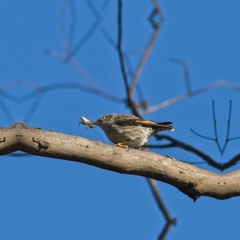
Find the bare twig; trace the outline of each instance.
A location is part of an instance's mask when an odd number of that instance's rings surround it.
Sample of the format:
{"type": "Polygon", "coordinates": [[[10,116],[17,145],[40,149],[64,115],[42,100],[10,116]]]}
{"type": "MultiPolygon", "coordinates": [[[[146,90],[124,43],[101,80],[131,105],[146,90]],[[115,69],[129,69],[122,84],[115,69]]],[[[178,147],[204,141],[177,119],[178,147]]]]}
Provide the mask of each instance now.
{"type": "Polygon", "coordinates": [[[169,222],[166,222],[166,223],[158,238],[158,240],[164,240],[169,230],[173,223],[169,222]]]}
{"type": "Polygon", "coordinates": [[[123,55],[122,46],[122,1],[120,0],[118,0],[118,37],[117,48],[120,62],[121,70],[125,87],[125,89],[127,97],[127,102],[133,113],[135,115],[140,117],[140,115],[133,100],[130,95],[130,90],[129,88],[127,76],[125,68],[123,55]]]}
{"type": "Polygon", "coordinates": [[[215,137],[207,137],[202,135],[198,133],[192,129],[190,129],[193,133],[202,138],[215,141],[222,156],[226,148],[229,141],[235,140],[240,138],[240,136],[231,138],[229,138],[230,129],[231,115],[232,106],[232,102],[230,99],[229,108],[229,112],[227,124],[227,131],[224,145],[221,147],[218,136],[217,125],[217,121],[216,117],[215,108],[214,100],[213,99],[212,103],[214,127],[214,131],[215,137]]]}
{"type": "Polygon", "coordinates": [[[123,56],[122,45],[122,1],[120,0],[118,0],[118,39],[117,46],[119,57],[120,62],[121,70],[123,77],[123,82],[124,80],[125,89],[128,96],[129,94],[129,89],[127,76],[124,64],[123,56]]]}
{"type": "Polygon", "coordinates": [[[69,61],[68,62],[71,67],[73,67],[74,70],[89,84],[91,88],[96,89],[94,90],[98,89],[98,88],[96,84],[85,70],[72,58],[67,60],[69,61]]]}
{"type": "MultiPolygon", "coordinates": [[[[8,93],[4,91],[4,90],[0,88],[0,95],[5,98],[14,102],[21,103],[33,98],[37,97],[40,94],[55,90],[62,89],[68,89],[80,90],[82,91],[91,93],[96,94],[112,101],[120,103],[124,103],[125,99],[116,96],[103,91],[101,89],[88,87],[78,83],[74,82],[69,82],[65,83],[57,83],[49,84],[45,86],[36,86],[34,90],[24,95],[19,97],[8,93]]],[[[17,81],[17,86],[19,84],[18,83],[22,83],[17,81]]]]}
{"type": "Polygon", "coordinates": [[[168,213],[167,209],[164,204],[161,197],[156,185],[156,181],[152,179],[147,178],[147,180],[149,184],[151,190],[157,203],[160,210],[163,214],[166,221],[165,227],[164,227],[160,235],[162,237],[158,239],[164,239],[164,238],[172,225],[176,225],[176,221],[175,217],[174,219],[171,218],[169,213],[168,213]],[[166,226],[167,226],[169,227],[166,228],[166,226]]]}
{"type": "Polygon", "coordinates": [[[60,21],[61,31],[63,43],[65,51],[65,56],[64,58],[66,59],[71,58],[71,48],[68,37],[67,29],[64,18],[66,14],[67,8],[67,6],[68,0],[62,0],[61,12],[60,17],[61,15],[60,21]]]}
{"type": "Polygon", "coordinates": [[[93,34],[99,26],[102,20],[102,17],[99,11],[98,10],[90,0],[84,0],[84,2],[91,12],[95,19],[92,23],[91,26],[81,39],[78,41],[76,45],[72,48],[71,53],[72,56],[76,55],[78,51],[82,48],[93,34]]]}
{"type": "MultiPolygon", "coordinates": [[[[198,156],[206,162],[211,166],[222,171],[226,170],[226,169],[235,165],[240,159],[240,154],[238,155],[237,155],[227,162],[225,163],[219,163],[203,152],[192,146],[181,141],[179,141],[169,136],[165,135],[155,135],[155,137],[159,140],[167,140],[171,142],[169,144],[159,145],[150,145],[146,147],[151,148],[162,148],[169,147],[167,148],[174,147],[178,147],[190,152],[191,152],[198,156]]],[[[191,163],[191,161],[184,161],[187,162],[191,163]]]]}
{"type": "MultiPolygon", "coordinates": [[[[181,141],[179,141],[169,136],[165,135],[155,135],[158,140],[162,140],[164,139],[170,141],[171,143],[166,146],[169,147],[178,147],[193,153],[201,158],[205,161],[210,165],[220,170],[223,170],[221,165],[219,164],[206,154],[194,147],[188,144],[186,144],[181,141]]],[[[161,145],[155,145],[155,147],[161,147],[161,145]]],[[[150,147],[152,146],[147,146],[150,147]]]]}
{"type": "Polygon", "coordinates": [[[10,111],[7,105],[3,99],[1,97],[0,99],[0,103],[2,112],[4,113],[7,119],[10,124],[14,122],[14,120],[13,116],[10,111]]]}
{"type": "Polygon", "coordinates": [[[146,62],[148,58],[154,44],[157,38],[161,28],[163,20],[163,15],[162,17],[161,12],[158,4],[157,1],[153,1],[154,7],[153,13],[151,16],[151,18],[152,22],[156,14],[157,15],[158,15],[160,20],[159,21],[159,22],[154,24],[154,31],[145,49],[139,62],[136,70],[134,73],[130,86],[129,93],[132,99],[133,97],[133,92],[139,77],[146,62]]]}
{"type": "MultiPolygon", "coordinates": [[[[14,118],[10,110],[4,100],[4,98],[6,99],[17,103],[20,104],[31,99],[35,99],[30,105],[25,117],[24,116],[24,120],[27,124],[29,122],[45,94],[54,90],[65,89],[70,89],[92,93],[112,101],[119,103],[126,103],[125,99],[107,93],[99,89],[93,89],[90,87],[85,86],[78,83],[54,83],[56,84],[51,84],[44,86],[37,86],[35,89],[28,93],[21,96],[18,96],[11,94],[8,93],[2,89],[0,89],[0,103],[2,112],[4,113],[7,119],[10,124],[14,122],[14,118]]],[[[21,84],[21,82],[17,81],[16,83],[17,85],[21,84]]]]}
{"type": "MultiPolygon", "coordinates": [[[[122,52],[123,58],[127,68],[126,72],[131,78],[133,75],[133,70],[131,62],[129,58],[128,53],[124,52],[121,48],[122,52]]],[[[103,28],[105,27],[101,28],[101,31],[104,36],[110,45],[115,49],[117,49],[117,44],[114,40],[109,34],[105,28],[103,28]]]]}
{"type": "MultiPolygon", "coordinates": [[[[97,86],[95,83],[88,74],[84,70],[80,65],[71,58],[72,59],[68,59],[67,61],[79,74],[90,86],[90,87],[85,86],[77,83],[73,83],[79,86],[77,87],[84,89],[84,91],[86,91],[94,93],[114,101],[127,102],[121,98],[119,98],[114,95],[104,91],[97,87],[97,86]]],[[[46,51],[46,52],[48,55],[62,59],[62,57],[61,57],[54,52],[50,51],[46,51]]]]}
{"type": "Polygon", "coordinates": [[[44,93],[39,93],[41,94],[37,96],[39,97],[36,97],[34,101],[31,105],[27,112],[25,117],[24,120],[25,123],[29,123],[29,122],[37,109],[40,103],[44,96],[44,93]]]}
{"type": "Polygon", "coordinates": [[[184,70],[184,77],[186,85],[187,93],[191,94],[192,91],[191,86],[190,78],[189,69],[187,61],[186,61],[176,58],[171,57],[170,60],[171,61],[178,64],[182,65],[184,70]]]}
{"type": "Polygon", "coordinates": [[[240,87],[233,84],[224,80],[220,80],[208,85],[207,86],[191,92],[192,93],[186,93],[170,99],[163,102],[157,105],[150,107],[141,113],[144,115],[154,112],[155,112],[171,105],[191,97],[201,94],[219,87],[224,87],[229,88],[238,92],[240,92],[240,87]]]}
{"type": "Polygon", "coordinates": [[[157,203],[159,208],[162,212],[166,221],[169,222],[176,222],[176,220],[171,218],[170,215],[167,210],[162,200],[159,192],[157,188],[155,180],[147,178],[148,183],[151,189],[157,203]]]}

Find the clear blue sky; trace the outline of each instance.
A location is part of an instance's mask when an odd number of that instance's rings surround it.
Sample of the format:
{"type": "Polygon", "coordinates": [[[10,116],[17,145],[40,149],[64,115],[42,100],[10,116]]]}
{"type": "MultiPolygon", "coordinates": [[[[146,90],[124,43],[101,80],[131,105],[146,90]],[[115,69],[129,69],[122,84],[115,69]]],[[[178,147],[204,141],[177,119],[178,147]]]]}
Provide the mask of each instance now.
{"type": "MultiPolygon", "coordinates": [[[[1,126],[7,126],[18,121],[24,122],[31,126],[84,137],[110,143],[100,129],[95,129],[101,138],[93,131],[82,126],[78,129],[78,123],[82,115],[92,120],[106,113],[130,113],[124,104],[113,102],[93,94],[69,88],[52,90],[20,103],[23,95],[30,93],[35,87],[47,86],[53,83],[77,83],[88,86],[81,76],[69,64],[43,53],[47,49],[63,54],[64,48],[61,27],[64,21],[69,31],[70,41],[73,47],[81,43],[73,58],[101,89],[124,98],[125,92],[117,52],[102,33],[106,31],[116,44],[117,38],[117,1],[72,1],[74,10],[71,15],[67,4],[66,16],[63,18],[62,1],[22,1],[12,0],[0,2],[0,67],[0,87],[16,98],[14,102],[0,94],[1,112],[0,110],[1,126]],[[96,8],[100,15],[97,21],[89,7],[90,3],[96,8]],[[85,37],[92,25],[96,27],[86,41],[85,37]],[[20,80],[26,85],[22,86],[15,84],[20,80]],[[75,25],[76,32],[71,31],[75,25]],[[104,3],[108,3],[103,10],[104,3]]],[[[141,177],[124,175],[69,161],[61,161],[33,156],[19,158],[2,155],[0,165],[0,238],[5,240],[46,239],[70,240],[79,239],[89,240],[96,239],[156,239],[165,223],[162,215],[159,211],[145,179],[141,177]]],[[[188,61],[192,89],[196,90],[222,79],[240,87],[240,36],[239,32],[240,16],[240,2],[235,0],[230,2],[213,0],[192,1],[162,0],[159,1],[165,20],[152,52],[139,80],[144,97],[152,106],[168,99],[186,93],[186,88],[182,66],[168,60],[172,57],[188,61]]],[[[143,117],[158,121],[173,121],[176,131],[168,134],[198,148],[219,162],[226,162],[239,152],[239,140],[229,142],[222,157],[215,143],[198,137],[191,132],[190,128],[209,137],[214,137],[211,103],[215,99],[218,132],[221,146],[223,146],[226,134],[229,105],[229,100],[233,101],[230,137],[240,136],[239,121],[240,96],[238,92],[222,87],[180,102],[143,117]]],[[[172,227],[166,239],[237,239],[240,234],[240,198],[223,201],[202,197],[195,202],[171,186],[158,182],[157,185],[171,216],[177,218],[177,227],[172,227]]],[[[125,1],[123,3],[123,49],[128,55],[134,70],[152,32],[152,27],[147,19],[152,9],[151,1],[125,1]]],[[[180,160],[195,162],[202,161],[193,154],[175,148],[171,149],[151,150],[163,154],[168,154],[180,160]]],[[[219,172],[206,164],[196,166],[219,172]]],[[[238,169],[238,164],[227,171],[238,169]]],[[[150,143],[156,143],[153,138],[150,143]]]]}

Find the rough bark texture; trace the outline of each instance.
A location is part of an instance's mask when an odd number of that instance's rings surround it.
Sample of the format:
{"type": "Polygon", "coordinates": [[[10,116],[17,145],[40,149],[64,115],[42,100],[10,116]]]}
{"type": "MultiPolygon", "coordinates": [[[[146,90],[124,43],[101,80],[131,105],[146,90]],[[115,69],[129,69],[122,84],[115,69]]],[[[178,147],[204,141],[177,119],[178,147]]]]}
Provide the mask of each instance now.
{"type": "Polygon", "coordinates": [[[195,200],[201,196],[207,196],[219,199],[225,199],[240,195],[240,170],[222,175],[198,168],[189,164],[183,163],[172,158],[145,151],[131,149],[127,152],[125,149],[114,146],[103,144],[103,143],[78,137],[50,131],[45,131],[41,129],[29,127],[19,122],[6,128],[0,129],[0,154],[2,155],[11,153],[20,150],[30,154],[47,157],[67,160],[79,162],[105,169],[121,173],[138,175],[158,180],[174,186],[184,193],[195,200]]]}

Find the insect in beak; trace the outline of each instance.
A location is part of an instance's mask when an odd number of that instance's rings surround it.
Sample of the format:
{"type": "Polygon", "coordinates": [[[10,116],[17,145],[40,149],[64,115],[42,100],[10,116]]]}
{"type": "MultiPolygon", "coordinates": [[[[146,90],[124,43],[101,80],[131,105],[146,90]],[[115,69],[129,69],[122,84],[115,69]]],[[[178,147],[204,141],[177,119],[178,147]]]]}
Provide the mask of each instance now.
{"type": "Polygon", "coordinates": [[[81,119],[82,121],[79,122],[79,126],[81,124],[86,125],[86,128],[89,128],[87,127],[93,128],[93,126],[94,122],[92,122],[86,118],[82,116],[81,119]]]}

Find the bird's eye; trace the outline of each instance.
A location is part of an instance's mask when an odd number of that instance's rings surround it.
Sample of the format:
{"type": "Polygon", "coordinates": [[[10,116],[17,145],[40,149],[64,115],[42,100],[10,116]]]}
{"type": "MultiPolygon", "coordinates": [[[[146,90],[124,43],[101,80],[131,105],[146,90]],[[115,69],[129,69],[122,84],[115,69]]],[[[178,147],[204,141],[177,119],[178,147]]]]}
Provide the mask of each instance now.
{"type": "Polygon", "coordinates": [[[96,121],[99,122],[104,122],[106,118],[107,117],[103,116],[101,117],[96,121]]]}
{"type": "Polygon", "coordinates": [[[103,118],[100,118],[96,121],[99,122],[103,122],[103,118]]]}

